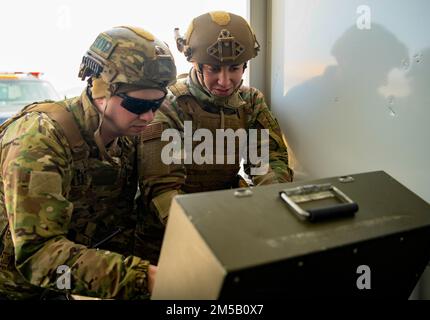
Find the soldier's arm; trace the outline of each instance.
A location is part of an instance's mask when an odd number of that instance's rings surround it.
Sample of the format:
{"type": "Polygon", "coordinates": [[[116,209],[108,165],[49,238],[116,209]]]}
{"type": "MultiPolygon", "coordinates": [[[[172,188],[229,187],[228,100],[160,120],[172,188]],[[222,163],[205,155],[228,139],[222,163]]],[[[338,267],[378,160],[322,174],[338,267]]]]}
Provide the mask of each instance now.
{"type": "Polygon", "coordinates": [[[16,268],[29,283],[39,287],[58,290],[57,281],[61,274],[57,273],[58,267],[70,269],[71,288],[70,293],[104,298],[142,298],[147,296],[147,271],[149,263],[133,256],[127,257],[111,252],[88,248],[70,241],[66,238],[74,206],[67,199],[67,194],[70,188],[72,158],[69,150],[64,147],[68,143],[54,122],[43,114],[32,113],[18,120],[8,128],[2,140],[2,172],[5,202],[14,246],[16,268]]]}
{"type": "Polygon", "coordinates": [[[140,169],[139,178],[139,186],[144,208],[151,211],[163,224],[167,223],[168,216],[170,205],[174,196],[182,193],[181,188],[185,181],[185,169],[182,163],[182,137],[180,134],[183,130],[183,125],[177,112],[176,105],[171,103],[171,101],[167,101],[157,112],[153,121],[145,130],[140,137],[139,152],[139,165],[140,169]],[[169,136],[172,137],[169,141],[162,141],[162,134],[167,130],[171,130],[169,136]],[[177,140],[177,149],[173,148],[173,139],[177,140]]]}
{"type": "MultiPolygon", "coordinates": [[[[269,164],[267,173],[252,175],[251,173],[251,169],[254,165],[249,161],[249,153],[247,163],[245,166],[245,173],[250,174],[255,185],[261,185],[274,183],[291,182],[293,178],[293,171],[289,166],[288,153],[287,148],[283,140],[281,130],[277,121],[269,109],[264,99],[264,95],[256,89],[252,88],[250,90],[250,97],[253,110],[248,127],[252,129],[269,129],[269,164]]],[[[258,155],[261,156],[261,140],[257,139],[257,147],[258,155]]],[[[251,152],[255,152],[255,150],[251,150],[251,152]]],[[[260,138],[260,132],[258,136],[260,138]]]]}

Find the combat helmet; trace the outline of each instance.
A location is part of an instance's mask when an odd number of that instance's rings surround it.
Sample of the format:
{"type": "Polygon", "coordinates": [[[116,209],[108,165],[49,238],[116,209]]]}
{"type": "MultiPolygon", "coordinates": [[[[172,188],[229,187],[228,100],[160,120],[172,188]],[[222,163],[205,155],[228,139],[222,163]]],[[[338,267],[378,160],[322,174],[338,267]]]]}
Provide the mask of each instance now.
{"type": "Polygon", "coordinates": [[[238,64],[244,63],[257,56],[260,47],[255,34],[246,20],[240,16],[223,11],[214,11],[199,16],[193,19],[184,37],[180,37],[178,29],[175,29],[177,46],[179,51],[183,52],[188,61],[200,64],[225,65],[238,64]]]}
{"type": "Polygon", "coordinates": [[[144,88],[155,88],[165,91],[167,86],[175,82],[176,76],[176,69],[173,57],[167,45],[162,41],[156,38],[149,32],[141,28],[125,26],[119,26],[100,33],[94,42],[84,56],[80,67],[79,76],[83,81],[88,77],[99,78],[109,85],[111,93],[122,84],[131,85],[144,88]]]}

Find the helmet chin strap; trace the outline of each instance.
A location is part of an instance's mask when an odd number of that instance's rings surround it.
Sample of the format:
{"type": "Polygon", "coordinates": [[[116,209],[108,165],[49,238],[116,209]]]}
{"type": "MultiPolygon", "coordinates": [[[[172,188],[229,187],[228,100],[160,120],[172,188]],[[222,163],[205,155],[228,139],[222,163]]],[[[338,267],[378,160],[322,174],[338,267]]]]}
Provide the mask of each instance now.
{"type": "MultiPolygon", "coordinates": [[[[94,134],[94,139],[97,146],[100,152],[102,159],[110,162],[113,163],[114,161],[107,151],[101,135],[101,132],[105,119],[115,128],[117,128],[116,124],[106,115],[106,111],[108,106],[108,102],[111,96],[111,95],[110,91],[106,93],[106,103],[103,109],[103,112],[100,112],[98,108],[96,108],[99,114],[99,124],[94,134]]],[[[116,140],[115,138],[115,142],[116,144],[116,140]]]]}
{"type": "Polygon", "coordinates": [[[198,80],[199,80],[201,85],[205,90],[206,91],[210,94],[209,90],[206,86],[204,82],[203,66],[204,65],[199,63],[198,66],[197,73],[201,76],[199,77],[198,75],[198,80]]]}

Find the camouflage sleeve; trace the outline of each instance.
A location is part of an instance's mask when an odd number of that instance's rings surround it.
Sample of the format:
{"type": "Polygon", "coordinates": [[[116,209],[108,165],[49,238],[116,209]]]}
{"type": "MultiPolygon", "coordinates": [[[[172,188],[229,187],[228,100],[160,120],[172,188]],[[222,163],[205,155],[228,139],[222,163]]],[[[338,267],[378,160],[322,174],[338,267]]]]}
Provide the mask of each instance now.
{"type": "Polygon", "coordinates": [[[169,98],[157,112],[153,121],[145,130],[140,137],[141,139],[138,153],[140,170],[139,177],[139,186],[144,208],[151,211],[163,224],[167,223],[168,214],[171,202],[174,196],[183,192],[180,190],[185,181],[185,168],[182,163],[182,138],[180,134],[183,130],[183,126],[178,115],[174,97],[169,96],[169,98]],[[168,135],[170,138],[166,141],[162,141],[162,134],[169,132],[173,133],[168,135]],[[181,144],[174,144],[175,137],[181,144]]]}
{"type": "MultiPolygon", "coordinates": [[[[251,115],[248,121],[248,128],[253,129],[269,129],[269,165],[267,173],[258,175],[251,175],[254,185],[261,185],[274,183],[291,182],[293,179],[293,171],[289,166],[288,153],[286,145],[283,140],[281,130],[277,121],[270,111],[261,92],[254,88],[250,88],[248,93],[249,95],[246,100],[250,99],[251,103],[250,113],[251,115]]],[[[249,176],[252,166],[249,160],[245,166],[245,171],[249,176]]],[[[261,140],[259,139],[257,143],[257,154],[261,156],[261,140]]]]}
{"type": "Polygon", "coordinates": [[[58,266],[65,266],[70,269],[71,288],[70,292],[74,294],[97,297],[126,299],[147,297],[147,274],[148,262],[133,256],[125,257],[119,254],[107,251],[88,248],[70,241],[66,237],[73,210],[73,204],[66,199],[67,193],[70,188],[72,158],[69,150],[63,146],[68,144],[56,124],[44,114],[34,113],[22,117],[9,126],[2,139],[1,172],[3,179],[5,201],[15,253],[15,264],[18,271],[26,281],[35,286],[57,290],[58,266]]]}

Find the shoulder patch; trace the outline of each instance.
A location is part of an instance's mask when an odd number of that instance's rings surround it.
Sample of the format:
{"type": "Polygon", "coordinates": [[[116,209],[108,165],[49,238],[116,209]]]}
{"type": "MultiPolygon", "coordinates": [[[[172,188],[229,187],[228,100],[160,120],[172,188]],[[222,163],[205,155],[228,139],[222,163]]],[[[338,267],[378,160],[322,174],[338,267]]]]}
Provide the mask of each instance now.
{"type": "Polygon", "coordinates": [[[47,193],[62,194],[62,179],[60,174],[54,172],[32,171],[30,175],[29,188],[29,196],[38,196],[43,193],[47,193]]]}

